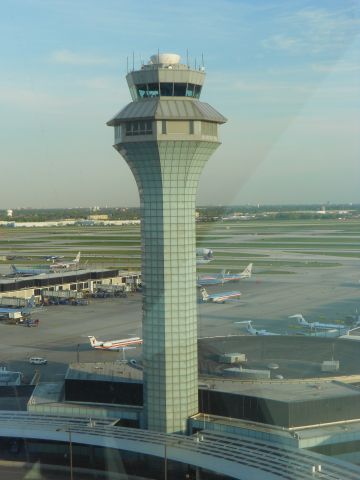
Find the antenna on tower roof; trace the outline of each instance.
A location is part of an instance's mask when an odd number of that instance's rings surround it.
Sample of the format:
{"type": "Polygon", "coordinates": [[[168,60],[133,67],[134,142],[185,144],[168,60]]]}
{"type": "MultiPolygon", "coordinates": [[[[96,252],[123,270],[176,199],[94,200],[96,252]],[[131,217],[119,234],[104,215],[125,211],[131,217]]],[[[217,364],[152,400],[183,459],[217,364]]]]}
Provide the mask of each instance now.
{"type": "Polygon", "coordinates": [[[127,55],[126,59],[127,65],[127,75],[129,72],[129,59],[127,55]]]}
{"type": "Polygon", "coordinates": [[[188,49],[186,49],[186,56],[187,66],[189,69],[189,56],[188,49]]]}
{"type": "Polygon", "coordinates": [[[134,50],[132,53],[132,70],[134,71],[135,70],[134,63],[134,50]]]}

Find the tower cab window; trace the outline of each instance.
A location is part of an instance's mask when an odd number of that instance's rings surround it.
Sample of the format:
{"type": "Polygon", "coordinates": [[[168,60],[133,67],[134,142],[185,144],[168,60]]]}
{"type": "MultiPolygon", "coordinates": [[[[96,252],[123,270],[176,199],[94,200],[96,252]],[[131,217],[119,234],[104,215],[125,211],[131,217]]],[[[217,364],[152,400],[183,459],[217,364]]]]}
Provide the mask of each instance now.
{"type": "Polygon", "coordinates": [[[186,83],[160,82],[161,83],[139,84],[135,86],[137,94],[138,99],[151,98],[160,96],[169,97],[169,96],[199,98],[201,93],[201,85],[186,83]]]}
{"type": "Polygon", "coordinates": [[[160,95],[163,96],[173,96],[174,94],[173,89],[174,91],[174,84],[172,83],[160,83],[160,95]]]}
{"type": "Polygon", "coordinates": [[[175,83],[174,86],[174,96],[186,96],[186,90],[187,84],[185,83],[175,83]]]}

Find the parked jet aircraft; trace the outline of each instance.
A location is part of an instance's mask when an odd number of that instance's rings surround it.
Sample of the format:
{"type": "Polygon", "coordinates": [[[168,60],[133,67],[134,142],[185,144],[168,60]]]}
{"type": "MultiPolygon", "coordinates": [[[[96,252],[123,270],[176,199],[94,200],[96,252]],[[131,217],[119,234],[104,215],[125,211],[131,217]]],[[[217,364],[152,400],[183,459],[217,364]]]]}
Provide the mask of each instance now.
{"type": "Polygon", "coordinates": [[[218,284],[222,284],[226,282],[243,279],[251,277],[252,271],[252,262],[240,273],[236,274],[232,274],[223,270],[218,274],[208,275],[204,275],[198,278],[197,283],[198,286],[214,285],[218,284]]]}
{"type": "Polygon", "coordinates": [[[27,267],[22,268],[22,267],[19,268],[14,265],[11,265],[11,273],[15,275],[24,276],[30,276],[51,273],[51,271],[49,267],[48,266],[31,268],[27,267]]]}
{"type": "Polygon", "coordinates": [[[202,287],[200,286],[212,285],[223,284],[224,282],[224,276],[223,278],[224,270],[221,274],[209,275],[204,275],[200,277],[198,277],[197,282],[197,286],[202,287]]]}
{"type": "Polygon", "coordinates": [[[53,263],[50,265],[50,269],[55,270],[67,269],[73,267],[78,266],[80,259],[81,252],[78,252],[78,253],[75,258],[75,259],[69,262],[65,262],[53,263]]]}
{"type": "Polygon", "coordinates": [[[234,322],[237,324],[247,324],[247,326],[246,328],[248,333],[252,335],[263,336],[277,336],[281,334],[279,334],[270,332],[264,329],[260,330],[255,329],[252,325],[252,321],[250,320],[248,321],[244,321],[234,322]]]}
{"type": "Polygon", "coordinates": [[[220,293],[208,294],[205,288],[201,288],[200,292],[201,292],[203,302],[224,303],[228,300],[236,298],[238,298],[241,296],[241,292],[237,291],[224,292],[220,293]]]}
{"type": "Polygon", "coordinates": [[[125,338],[117,340],[102,341],[98,341],[94,336],[88,336],[91,345],[94,349],[98,349],[114,351],[119,351],[126,347],[143,343],[143,339],[139,337],[133,337],[125,338]]]}
{"type": "Polygon", "coordinates": [[[223,278],[225,282],[236,280],[244,279],[246,278],[250,278],[252,273],[252,268],[253,264],[251,262],[243,271],[243,272],[236,274],[232,274],[229,272],[227,272],[223,274],[223,278]]]}
{"type": "Polygon", "coordinates": [[[0,307],[0,316],[10,316],[15,314],[16,315],[17,313],[22,315],[22,316],[30,314],[32,309],[35,307],[35,297],[33,296],[26,302],[26,306],[22,307],[0,307]]]}
{"type": "Polygon", "coordinates": [[[341,324],[329,324],[318,322],[310,322],[306,321],[302,314],[296,314],[288,317],[291,318],[296,318],[298,322],[298,324],[306,328],[315,329],[335,329],[347,331],[349,330],[345,325],[341,324]]]}

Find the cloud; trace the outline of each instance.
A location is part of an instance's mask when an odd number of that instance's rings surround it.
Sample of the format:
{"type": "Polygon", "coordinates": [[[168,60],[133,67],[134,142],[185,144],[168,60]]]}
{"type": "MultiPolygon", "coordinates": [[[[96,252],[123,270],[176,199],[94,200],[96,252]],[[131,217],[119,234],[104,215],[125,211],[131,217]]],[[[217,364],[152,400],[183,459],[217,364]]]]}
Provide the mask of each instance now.
{"type": "Polygon", "coordinates": [[[358,63],[348,62],[340,62],[335,64],[324,63],[314,64],[312,66],[313,71],[323,73],[327,73],[346,74],[358,72],[360,71],[360,66],[358,63]]]}
{"type": "Polygon", "coordinates": [[[286,50],[291,50],[299,47],[299,41],[298,39],[287,36],[281,34],[277,34],[270,37],[262,42],[262,45],[267,48],[273,49],[286,50]]]}
{"type": "Polygon", "coordinates": [[[311,54],[318,54],[328,51],[333,54],[346,49],[359,33],[360,19],[356,10],[351,8],[333,9],[306,8],[290,13],[281,14],[276,22],[276,26],[280,32],[265,38],[262,42],[262,46],[268,49],[288,51],[292,53],[311,54]]]}
{"type": "Polygon", "coordinates": [[[76,53],[68,50],[59,50],[53,52],[50,57],[51,61],[55,63],[62,64],[80,66],[94,66],[99,65],[112,64],[113,62],[110,58],[95,56],[93,55],[76,53]]]}
{"type": "Polygon", "coordinates": [[[63,101],[60,99],[47,93],[25,88],[0,85],[0,104],[6,104],[19,107],[35,108],[39,109],[46,108],[53,108],[63,106],[63,101]]]}

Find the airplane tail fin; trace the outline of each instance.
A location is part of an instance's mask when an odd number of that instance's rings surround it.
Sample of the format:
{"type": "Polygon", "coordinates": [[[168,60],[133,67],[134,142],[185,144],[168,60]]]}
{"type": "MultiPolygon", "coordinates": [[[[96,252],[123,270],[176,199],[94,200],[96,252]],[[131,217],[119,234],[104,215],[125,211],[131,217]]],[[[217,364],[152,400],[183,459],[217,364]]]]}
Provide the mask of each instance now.
{"type": "Polygon", "coordinates": [[[290,318],[296,318],[298,323],[298,324],[303,326],[305,325],[309,325],[309,322],[306,321],[302,314],[296,314],[289,317],[290,318]]]}
{"type": "Polygon", "coordinates": [[[79,251],[74,260],[74,263],[79,263],[80,261],[81,252],[79,251]]]}
{"type": "Polygon", "coordinates": [[[203,288],[199,291],[201,291],[202,299],[203,301],[207,301],[209,297],[209,296],[205,288],[203,288]]]}
{"type": "Polygon", "coordinates": [[[18,271],[15,265],[11,265],[11,273],[15,274],[19,272],[18,271]]]}
{"type": "Polygon", "coordinates": [[[244,270],[241,274],[244,278],[250,278],[252,273],[252,268],[253,264],[251,262],[244,270]]]}
{"type": "Polygon", "coordinates": [[[93,336],[88,336],[91,346],[94,347],[97,343],[97,341],[95,337],[93,336]]]}

